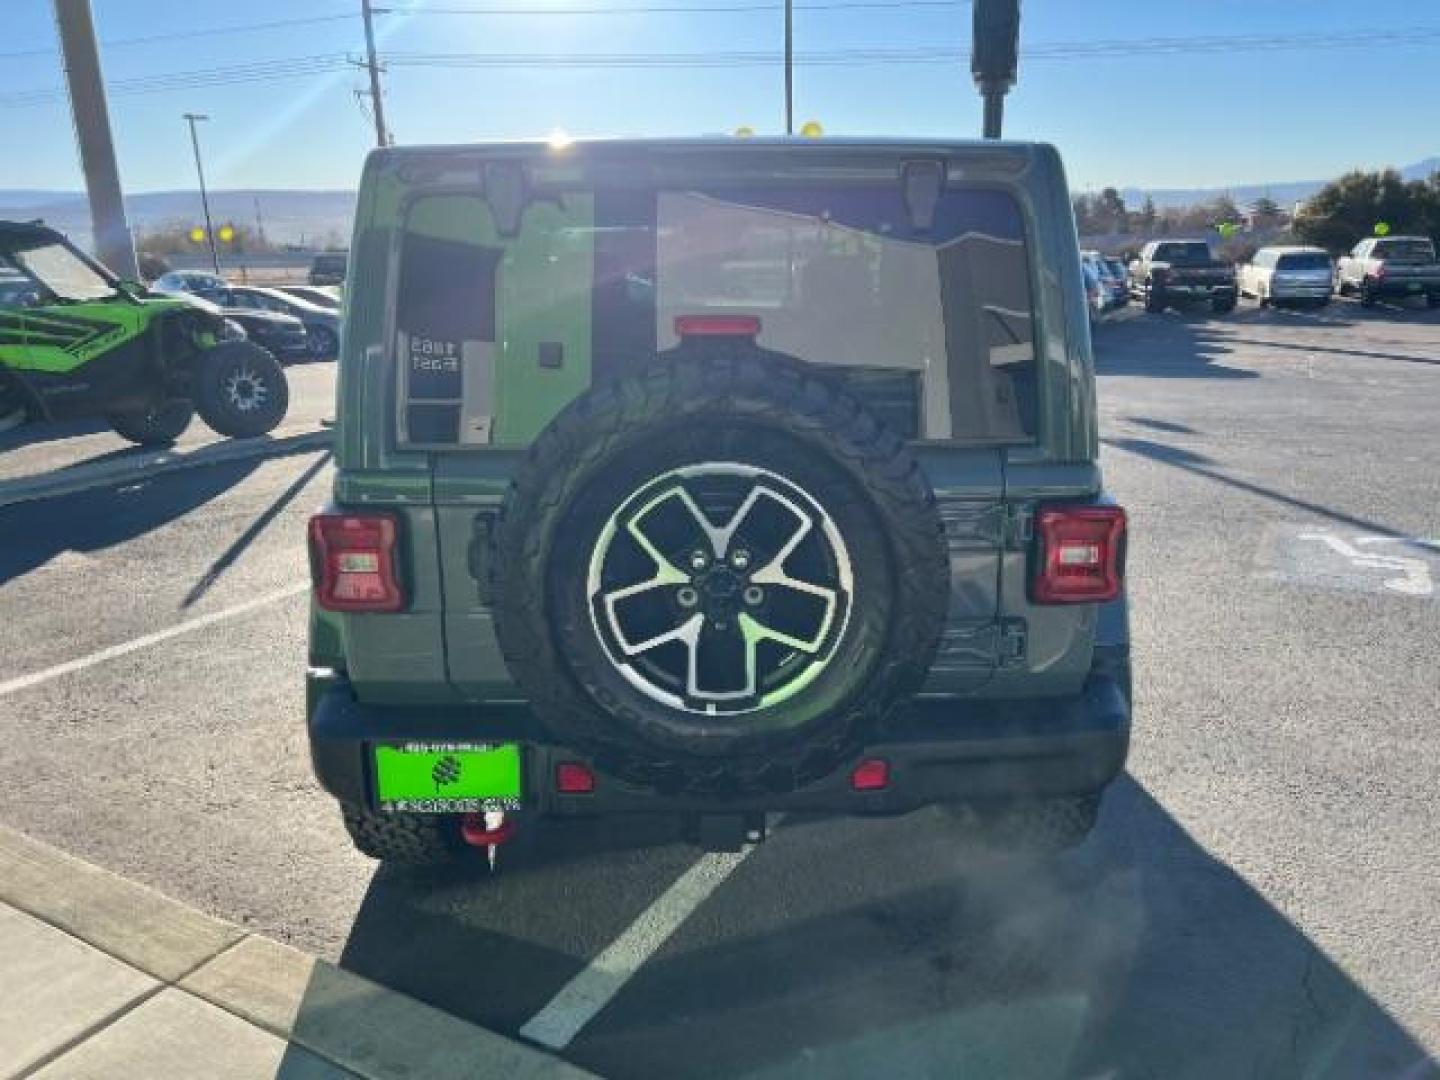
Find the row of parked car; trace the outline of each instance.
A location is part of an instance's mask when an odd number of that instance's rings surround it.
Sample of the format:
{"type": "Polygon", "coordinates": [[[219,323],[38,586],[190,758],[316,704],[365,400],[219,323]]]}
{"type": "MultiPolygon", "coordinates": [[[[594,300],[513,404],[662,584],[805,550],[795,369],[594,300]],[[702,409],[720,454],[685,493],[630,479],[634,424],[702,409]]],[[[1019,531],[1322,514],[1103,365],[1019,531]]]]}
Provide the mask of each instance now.
{"type": "Polygon", "coordinates": [[[332,286],[303,285],[267,287],[231,284],[216,274],[174,270],[159,277],[149,286],[152,292],[195,297],[214,305],[225,318],[249,338],[269,351],[281,362],[330,359],[336,355],[339,339],[339,290],[332,286]]]}
{"type": "Polygon", "coordinates": [[[1082,265],[1092,320],[1136,300],[1154,313],[1181,303],[1207,302],[1215,313],[1230,312],[1241,296],[1255,299],[1260,305],[1324,306],[1335,295],[1356,297],[1367,307],[1384,298],[1421,298],[1430,308],[1440,306],[1440,266],[1433,241],[1421,236],[1372,237],[1358,243],[1349,254],[1335,261],[1323,248],[1304,246],[1270,246],[1259,249],[1249,262],[1237,266],[1218,260],[1204,240],[1152,240],[1129,262],[1094,251],[1082,251],[1082,265]]]}

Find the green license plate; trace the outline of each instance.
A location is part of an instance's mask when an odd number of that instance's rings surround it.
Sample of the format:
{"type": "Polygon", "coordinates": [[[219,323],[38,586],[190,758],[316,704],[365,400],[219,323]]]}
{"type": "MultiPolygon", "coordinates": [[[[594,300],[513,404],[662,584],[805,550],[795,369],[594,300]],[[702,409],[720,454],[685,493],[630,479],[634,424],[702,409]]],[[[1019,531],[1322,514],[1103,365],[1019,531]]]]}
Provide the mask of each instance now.
{"type": "Polygon", "coordinates": [[[377,803],[381,810],[397,812],[448,813],[519,810],[522,792],[521,751],[517,744],[500,744],[414,742],[373,747],[377,803]]]}

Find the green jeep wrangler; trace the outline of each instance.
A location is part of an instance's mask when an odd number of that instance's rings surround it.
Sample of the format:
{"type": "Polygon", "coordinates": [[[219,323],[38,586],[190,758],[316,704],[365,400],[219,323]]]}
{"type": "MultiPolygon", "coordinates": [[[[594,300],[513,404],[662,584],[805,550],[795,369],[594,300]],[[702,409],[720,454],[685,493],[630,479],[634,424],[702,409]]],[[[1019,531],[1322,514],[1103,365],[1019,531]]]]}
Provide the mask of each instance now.
{"type": "Polygon", "coordinates": [[[307,706],[313,764],[360,850],[376,858],[428,862],[503,840],[524,820],[626,813],[678,814],[701,846],[724,851],[763,837],[767,811],[892,814],[944,802],[1013,843],[1061,847],[1083,840],[1127,754],[1130,704],[1124,513],[1105,496],[1099,469],[1091,346],[1075,228],[1059,155],[1047,145],[918,141],[668,140],[387,149],[371,153],[360,188],[339,377],[333,504],[309,523],[313,583],[307,706]]]}

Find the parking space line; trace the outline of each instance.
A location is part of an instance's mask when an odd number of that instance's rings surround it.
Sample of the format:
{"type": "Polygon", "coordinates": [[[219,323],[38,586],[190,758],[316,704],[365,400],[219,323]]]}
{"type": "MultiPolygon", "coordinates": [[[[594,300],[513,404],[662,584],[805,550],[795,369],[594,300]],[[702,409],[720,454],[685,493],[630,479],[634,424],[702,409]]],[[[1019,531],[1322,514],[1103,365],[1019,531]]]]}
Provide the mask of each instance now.
{"type": "Polygon", "coordinates": [[[0,683],[0,696],[4,696],[68,674],[76,672],[167,640],[249,612],[307,591],[311,586],[307,583],[263,595],[240,604],[176,624],[165,629],[105,648],[91,654],[0,683]]]}
{"type": "Polygon", "coordinates": [[[753,845],[735,853],[713,853],[702,856],[667,889],[630,926],[557,993],[554,998],[520,1028],[520,1035],[553,1050],[561,1050],[612,1000],[641,967],[754,850],[753,845]]]}

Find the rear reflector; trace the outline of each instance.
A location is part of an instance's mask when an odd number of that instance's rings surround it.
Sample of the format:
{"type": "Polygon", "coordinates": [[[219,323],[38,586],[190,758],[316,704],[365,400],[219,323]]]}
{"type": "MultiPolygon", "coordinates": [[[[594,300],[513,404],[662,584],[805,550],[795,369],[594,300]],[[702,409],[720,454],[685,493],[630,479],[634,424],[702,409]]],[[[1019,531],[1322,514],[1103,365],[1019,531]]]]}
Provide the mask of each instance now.
{"type": "Polygon", "coordinates": [[[854,768],[851,775],[851,785],[853,790],[860,791],[880,790],[888,787],[889,779],[888,763],[881,759],[866,759],[854,768]]]}
{"type": "Polygon", "coordinates": [[[1035,516],[1038,545],[1036,573],[1032,585],[1032,597],[1036,603],[1053,604],[1108,601],[1118,597],[1122,582],[1126,520],[1124,511],[1119,506],[1043,506],[1035,516]]]}
{"type": "Polygon", "coordinates": [[[584,765],[572,762],[560,762],[555,767],[555,784],[559,792],[569,794],[586,794],[594,791],[596,782],[593,773],[584,765]]]}
{"type": "Polygon", "coordinates": [[[758,317],[750,316],[710,315],[682,315],[675,318],[674,323],[675,333],[681,337],[722,337],[726,336],[755,337],[761,330],[761,321],[758,317]]]}
{"type": "Polygon", "coordinates": [[[365,513],[361,514],[322,514],[312,517],[309,526],[312,574],[317,604],[326,610],[352,612],[394,612],[402,609],[404,600],[396,575],[397,520],[390,514],[365,513]]]}

